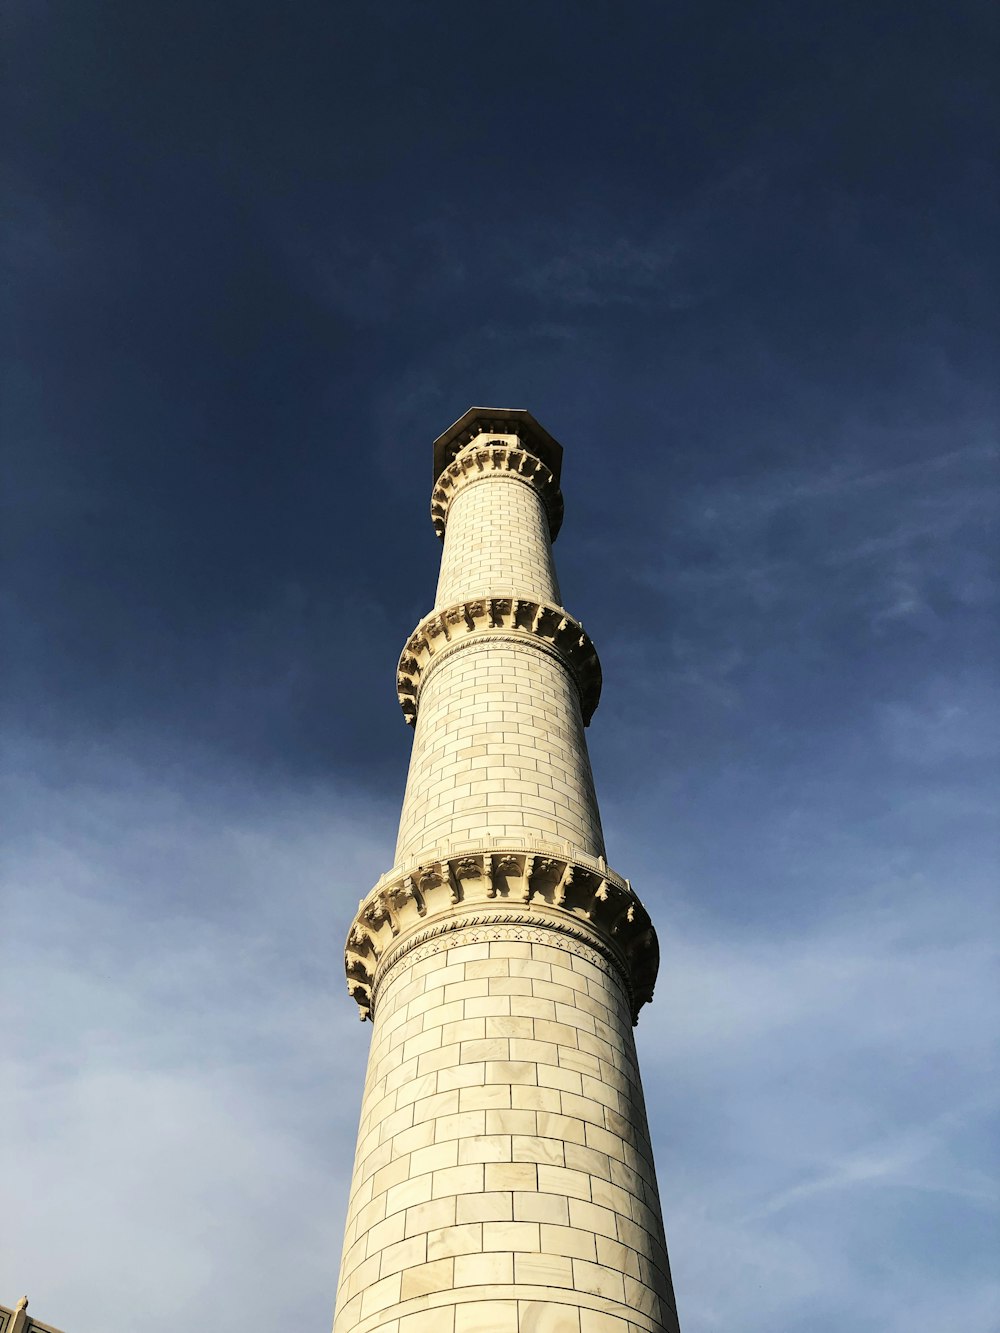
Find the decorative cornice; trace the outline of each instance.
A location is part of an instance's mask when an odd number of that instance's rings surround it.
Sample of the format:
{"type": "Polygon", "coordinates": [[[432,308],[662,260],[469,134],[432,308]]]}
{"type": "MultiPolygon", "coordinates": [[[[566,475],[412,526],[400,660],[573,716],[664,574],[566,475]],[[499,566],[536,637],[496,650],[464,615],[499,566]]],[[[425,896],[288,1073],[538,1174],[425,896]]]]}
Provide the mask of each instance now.
{"type": "Polygon", "coordinates": [[[348,990],[357,1003],[362,1021],[372,1017],[379,987],[395,965],[412,951],[436,939],[435,953],[461,942],[458,934],[473,928],[498,932],[489,938],[509,938],[508,930],[544,931],[563,938],[557,947],[592,950],[615,968],[627,989],[634,1023],[643,1004],[651,1000],[659,962],[658,942],[650,918],[628,882],[603,865],[589,866],[577,859],[531,849],[495,849],[491,851],[461,852],[385,876],[361,903],[348,936],[345,956],[348,990]]]}
{"type": "Polygon", "coordinates": [[[563,498],[556,479],[546,464],[529,451],[506,440],[495,439],[465,446],[437,478],[431,498],[431,516],[436,534],[443,539],[450,504],[457,492],[470,482],[491,477],[503,477],[523,482],[533,488],[540,496],[546,508],[551,540],[555,540],[563,519],[563,498]]]}
{"type": "Polygon", "coordinates": [[[434,481],[461,450],[480,436],[498,437],[516,440],[519,446],[541,459],[550,469],[558,482],[560,478],[563,450],[558,441],[525,409],[473,407],[468,410],[434,441],[434,481]]]}
{"type": "Polygon", "coordinates": [[[405,645],[397,669],[397,693],[406,721],[412,726],[416,719],[421,689],[433,663],[443,657],[447,651],[473,636],[482,642],[498,640],[524,642],[552,654],[568,668],[579,690],[584,725],[588,725],[600,699],[602,674],[595,647],[581,625],[562,608],[510,595],[473,598],[432,613],[421,621],[405,645]]]}

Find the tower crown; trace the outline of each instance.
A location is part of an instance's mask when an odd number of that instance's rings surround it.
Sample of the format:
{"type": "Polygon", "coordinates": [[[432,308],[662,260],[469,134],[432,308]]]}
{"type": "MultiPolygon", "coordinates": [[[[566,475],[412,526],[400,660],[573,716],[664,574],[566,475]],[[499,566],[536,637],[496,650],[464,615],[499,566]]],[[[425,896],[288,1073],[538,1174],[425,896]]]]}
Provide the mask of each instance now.
{"type": "Polygon", "coordinates": [[[559,485],[563,448],[535,419],[526,409],[471,407],[451,426],[436,439],[433,447],[435,484],[445,469],[463,448],[481,434],[515,438],[521,447],[542,461],[552,474],[555,485],[559,485]]]}

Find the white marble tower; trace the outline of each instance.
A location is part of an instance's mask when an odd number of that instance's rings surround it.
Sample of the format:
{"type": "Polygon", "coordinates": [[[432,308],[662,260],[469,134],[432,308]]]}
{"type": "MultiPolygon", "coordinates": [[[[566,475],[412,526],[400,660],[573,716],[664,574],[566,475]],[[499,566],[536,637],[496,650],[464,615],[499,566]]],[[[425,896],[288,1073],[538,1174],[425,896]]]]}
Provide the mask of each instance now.
{"type": "Polygon", "coordinates": [[[550,547],[562,520],[561,447],[525,410],[472,408],[435,442],[432,520],[444,546],[434,610],[418,625],[404,648],[396,677],[400,703],[415,733],[394,865],[362,902],[347,939],[348,990],[373,1026],[335,1318],[334,1333],[677,1333],[677,1322],[632,1027],[651,994],[659,960],[655,931],[631,884],[608,867],[584,733],[600,697],[601,673],[593,643],[561,604],[550,547]]]}

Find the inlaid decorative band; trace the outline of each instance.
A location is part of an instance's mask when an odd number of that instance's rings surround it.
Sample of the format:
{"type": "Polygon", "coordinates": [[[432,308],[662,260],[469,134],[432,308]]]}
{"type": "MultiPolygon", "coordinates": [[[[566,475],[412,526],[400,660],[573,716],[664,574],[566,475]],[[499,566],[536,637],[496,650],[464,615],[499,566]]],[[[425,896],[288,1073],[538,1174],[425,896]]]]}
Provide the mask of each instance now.
{"type": "Polygon", "coordinates": [[[554,541],[562,524],[564,509],[562,493],[550,469],[531,452],[503,440],[494,440],[479,444],[471,444],[465,447],[439,476],[432,491],[431,516],[436,534],[443,539],[451,500],[468,482],[490,476],[505,476],[525,482],[539,494],[545,507],[549,525],[550,539],[554,541]]]}
{"type": "Polygon", "coordinates": [[[362,1020],[372,1017],[377,988],[390,969],[411,950],[434,938],[474,927],[544,929],[597,952],[617,969],[629,996],[634,1023],[641,1007],[652,998],[660,956],[652,921],[628,882],[604,866],[588,866],[575,859],[528,850],[499,850],[459,853],[388,876],[361,902],[347,939],[345,956],[348,990],[357,1003],[362,1020]]]}
{"type": "Polygon", "coordinates": [[[413,725],[416,719],[421,689],[432,662],[459,641],[473,635],[534,643],[554,653],[569,670],[579,690],[584,725],[588,725],[599,702],[602,682],[601,668],[595,647],[581,625],[562,608],[509,595],[467,600],[434,612],[421,621],[406,643],[397,668],[397,693],[407,723],[413,725]]]}
{"type": "Polygon", "coordinates": [[[462,945],[493,941],[538,943],[562,950],[582,958],[614,979],[627,998],[631,1011],[633,998],[626,967],[619,952],[582,927],[559,916],[521,908],[512,910],[478,911],[436,921],[404,940],[380,960],[372,990],[372,1013],[380,989],[398,964],[405,958],[410,965],[462,945]]]}

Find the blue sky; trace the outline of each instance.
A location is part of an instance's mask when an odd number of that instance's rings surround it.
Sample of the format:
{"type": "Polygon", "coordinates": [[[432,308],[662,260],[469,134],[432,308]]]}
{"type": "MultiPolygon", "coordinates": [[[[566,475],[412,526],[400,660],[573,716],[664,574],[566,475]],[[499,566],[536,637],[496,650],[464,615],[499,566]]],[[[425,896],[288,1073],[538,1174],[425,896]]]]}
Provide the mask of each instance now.
{"type": "Polygon", "coordinates": [[[472,403],[527,407],[564,444],[567,518],[555,550],[564,598],[599,646],[606,684],[589,736],[611,863],[634,882],[659,927],[663,961],[656,999],[637,1030],[684,1333],[911,1333],[916,1327],[994,1333],[998,1324],[996,865],[997,696],[997,98],[989,57],[997,20],[987,4],[521,4],[38,4],[7,8],[6,146],[2,169],[9,317],[4,319],[4,783],[1,1302],[29,1293],[36,1316],[74,1333],[160,1333],[193,1316],[224,1333],[254,1322],[329,1325],[367,1042],[341,976],[341,945],[355,903],[390,863],[410,741],[392,690],[399,647],[431,603],[439,549],[428,519],[432,438],[472,403]]]}

